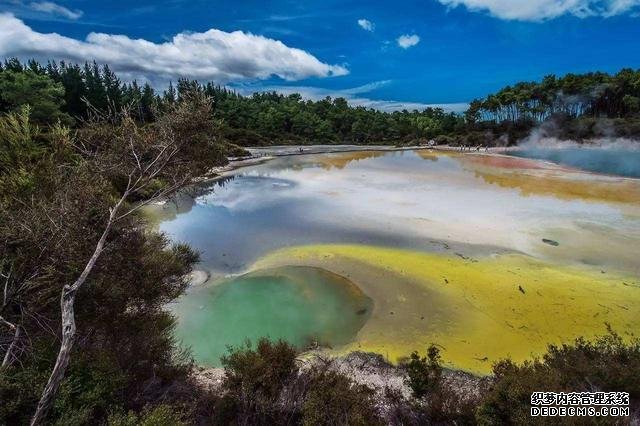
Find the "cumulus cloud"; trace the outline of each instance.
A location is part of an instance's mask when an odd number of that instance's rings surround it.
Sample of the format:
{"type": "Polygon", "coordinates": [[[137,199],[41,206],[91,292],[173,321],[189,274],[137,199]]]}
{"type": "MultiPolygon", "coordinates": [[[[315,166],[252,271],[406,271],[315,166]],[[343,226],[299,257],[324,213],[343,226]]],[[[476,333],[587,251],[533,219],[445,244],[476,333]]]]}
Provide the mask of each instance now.
{"type": "Polygon", "coordinates": [[[401,35],[401,36],[397,38],[397,43],[401,48],[406,49],[416,45],[420,42],[420,38],[418,35],[412,34],[414,35],[401,35]]]}
{"type": "Polygon", "coordinates": [[[372,32],[374,31],[375,25],[370,21],[366,19],[362,18],[363,19],[358,19],[358,21],[357,22],[360,27],[367,31],[372,32]]]}
{"type": "Polygon", "coordinates": [[[10,57],[65,60],[74,62],[95,61],[107,64],[127,79],[139,78],[159,83],[184,77],[221,82],[258,79],[265,79],[275,76],[291,81],[314,77],[342,76],[349,73],[344,66],[324,63],[304,50],[288,47],[280,41],[240,31],[228,32],[212,29],[201,33],[185,32],[177,34],[168,42],[156,43],[142,39],[132,39],[125,35],[116,35],[101,33],[90,33],[85,40],[79,40],[54,33],[37,33],[14,15],[0,13],[0,56],[10,57]]]}
{"type": "Polygon", "coordinates": [[[441,108],[446,112],[464,112],[468,107],[468,103],[447,103],[435,104],[389,100],[384,100],[372,99],[364,95],[367,93],[390,84],[392,80],[382,80],[352,88],[335,90],[317,87],[301,86],[259,86],[253,85],[235,86],[232,88],[245,95],[250,95],[256,92],[277,92],[286,95],[298,93],[305,99],[314,100],[321,100],[328,96],[332,98],[345,98],[350,105],[355,106],[361,106],[388,112],[407,110],[423,110],[429,107],[436,108],[441,108]]]}
{"type": "Polygon", "coordinates": [[[540,21],[552,19],[564,15],[571,15],[581,18],[598,16],[608,17],[635,12],[640,6],[640,0],[437,0],[443,4],[450,7],[464,6],[471,11],[482,12],[487,12],[491,15],[501,19],[527,21],[540,21]]]}
{"type": "Polygon", "coordinates": [[[29,8],[38,12],[50,14],[64,17],[70,19],[75,20],[81,17],[84,13],[80,10],[72,10],[65,7],[61,5],[48,1],[43,1],[39,2],[33,2],[29,4],[29,8]]]}

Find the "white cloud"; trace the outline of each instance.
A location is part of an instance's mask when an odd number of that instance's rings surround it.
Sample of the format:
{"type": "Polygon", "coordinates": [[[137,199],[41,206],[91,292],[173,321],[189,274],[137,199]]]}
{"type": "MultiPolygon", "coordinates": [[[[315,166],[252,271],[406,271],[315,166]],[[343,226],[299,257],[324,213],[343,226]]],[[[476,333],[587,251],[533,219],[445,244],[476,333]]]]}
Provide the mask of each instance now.
{"type": "Polygon", "coordinates": [[[373,32],[375,28],[375,24],[370,21],[366,19],[362,18],[357,20],[358,25],[365,30],[371,32],[373,32]]]}
{"type": "Polygon", "coordinates": [[[240,31],[228,32],[212,29],[201,33],[185,32],[177,34],[168,42],[156,43],[142,39],[132,39],[125,35],[114,35],[102,33],[90,33],[85,40],[79,40],[53,33],[40,33],[33,30],[22,21],[10,14],[0,14],[0,56],[26,58],[67,60],[76,62],[95,61],[107,64],[126,79],[145,79],[158,83],[185,77],[224,83],[230,81],[264,79],[274,76],[291,81],[314,77],[340,76],[348,74],[348,70],[340,65],[332,65],[322,62],[304,50],[288,47],[280,41],[240,31]]]}
{"type": "Polygon", "coordinates": [[[381,100],[371,99],[362,95],[384,86],[390,84],[392,80],[383,80],[348,89],[338,89],[334,90],[317,87],[301,86],[259,86],[253,85],[235,86],[232,88],[245,95],[250,95],[256,92],[277,92],[286,95],[298,93],[305,99],[314,100],[320,100],[327,97],[336,98],[340,97],[345,98],[350,105],[355,106],[361,106],[388,112],[407,110],[423,110],[428,107],[437,108],[441,108],[446,112],[462,112],[468,109],[468,103],[451,103],[433,104],[413,102],[407,102],[391,100],[381,100]]]}
{"type": "Polygon", "coordinates": [[[418,35],[412,34],[414,35],[401,35],[401,36],[397,38],[397,43],[401,48],[406,49],[416,45],[420,42],[420,38],[418,35]]]}
{"type": "Polygon", "coordinates": [[[608,17],[635,12],[640,6],[640,0],[437,0],[443,4],[450,7],[464,6],[471,11],[487,12],[493,16],[506,20],[541,21],[555,18],[564,15],[571,15],[581,18],[597,16],[608,17]]]}
{"type": "Polygon", "coordinates": [[[347,95],[355,95],[360,94],[367,93],[392,83],[392,80],[380,80],[382,81],[377,81],[356,87],[353,88],[340,90],[340,93],[347,95]]]}
{"type": "Polygon", "coordinates": [[[61,5],[48,1],[43,1],[39,2],[33,2],[29,4],[29,8],[36,11],[59,16],[74,20],[80,18],[84,13],[80,10],[72,10],[65,7],[61,5]]]}

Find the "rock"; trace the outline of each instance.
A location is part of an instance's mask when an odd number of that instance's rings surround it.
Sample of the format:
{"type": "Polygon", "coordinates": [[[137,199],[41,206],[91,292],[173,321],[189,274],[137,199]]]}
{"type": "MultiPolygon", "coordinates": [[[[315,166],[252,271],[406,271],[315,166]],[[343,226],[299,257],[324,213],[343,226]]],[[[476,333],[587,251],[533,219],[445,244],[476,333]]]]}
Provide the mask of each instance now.
{"type": "Polygon", "coordinates": [[[204,284],[210,277],[210,276],[209,272],[204,271],[200,270],[193,270],[192,272],[187,275],[187,277],[189,281],[189,285],[196,286],[198,286],[204,284]]]}
{"type": "Polygon", "coordinates": [[[544,243],[553,246],[559,246],[559,242],[557,242],[557,241],[545,238],[543,238],[542,241],[544,243]]]}
{"type": "Polygon", "coordinates": [[[205,389],[211,391],[215,391],[220,388],[225,375],[224,368],[209,368],[199,367],[194,370],[193,376],[197,383],[205,389]]]}

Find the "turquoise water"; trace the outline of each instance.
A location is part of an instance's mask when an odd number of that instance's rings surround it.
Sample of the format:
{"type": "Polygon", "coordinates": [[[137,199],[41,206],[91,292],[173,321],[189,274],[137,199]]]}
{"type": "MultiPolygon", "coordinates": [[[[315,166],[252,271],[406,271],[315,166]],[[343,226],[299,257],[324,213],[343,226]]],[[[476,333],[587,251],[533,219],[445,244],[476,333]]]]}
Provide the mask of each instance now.
{"type": "Polygon", "coordinates": [[[285,267],[248,274],[213,285],[192,289],[172,308],[180,319],[176,332],[183,345],[190,347],[194,357],[203,365],[220,366],[220,357],[226,354],[228,346],[238,346],[244,344],[247,339],[255,343],[261,337],[286,340],[301,349],[317,344],[332,347],[345,344],[352,340],[369,317],[373,303],[350,281],[340,276],[320,269],[308,267],[285,267]]]}
{"type": "Polygon", "coordinates": [[[554,148],[541,147],[535,148],[524,148],[508,152],[508,154],[520,157],[545,160],[593,172],[614,175],[629,177],[640,178],[640,150],[608,148],[584,147],[554,148]]]}

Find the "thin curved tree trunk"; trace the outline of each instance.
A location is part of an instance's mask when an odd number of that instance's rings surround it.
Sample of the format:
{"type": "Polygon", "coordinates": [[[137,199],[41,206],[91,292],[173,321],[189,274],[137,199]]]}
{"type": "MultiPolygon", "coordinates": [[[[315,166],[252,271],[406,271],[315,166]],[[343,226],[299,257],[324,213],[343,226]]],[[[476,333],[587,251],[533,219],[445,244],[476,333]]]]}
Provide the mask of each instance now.
{"type": "Polygon", "coordinates": [[[76,330],[74,305],[77,292],[86,280],[104,249],[105,243],[120,207],[128,195],[128,190],[110,211],[109,219],[92,255],[78,279],[71,285],[65,285],[62,291],[61,298],[62,341],[54,367],[42,394],[31,422],[32,426],[42,424],[52,406],[60,386],[64,378],[67,366],[68,366],[75,337],[76,330]]]}
{"type": "Polygon", "coordinates": [[[77,280],[71,285],[65,285],[62,291],[60,302],[61,306],[62,340],[54,367],[42,394],[35,412],[31,420],[31,426],[41,425],[46,418],[53,404],[69,363],[76,332],[75,315],[74,309],[77,292],[85,282],[103,251],[107,238],[114,223],[132,213],[150,201],[174,191],[189,180],[189,173],[179,179],[174,179],[172,184],[156,192],[153,196],[122,214],[119,210],[127,199],[133,193],[139,193],[149,185],[168,165],[174,159],[180,148],[175,144],[175,140],[170,138],[166,143],[155,144],[147,149],[148,154],[156,151],[155,155],[143,161],[144,156],[136,152],[132,139],[130,139],[131,158],[136,161],[129,176],[126,188],[121,197],[109,211],[109,216],[103,232],[97,244],[91,257],[77,280]]]}
{"type": "Polygon", "coordinates": [[[61,383],[63,381],[66,369],[69,363],[71,351],[74,341],[76,329],[74,307],[76,291],[71,286],[65,285],[61,296],[62,318],[62,340],[60,349],[53,370],[41,397],[30,425],[40,425],[46,417],[49,411],[52,406],[61,383]]]}
{"type": "Polygon", "coordinates": [[[6,367],[11,365],[16,358],[13,354],[17,344],[21,337],[22,332],[22,328],[20,325],[16,325],[14,331],[14,335],[13,339],[8,348],[3,359],[2,367],[6,367]]]}

